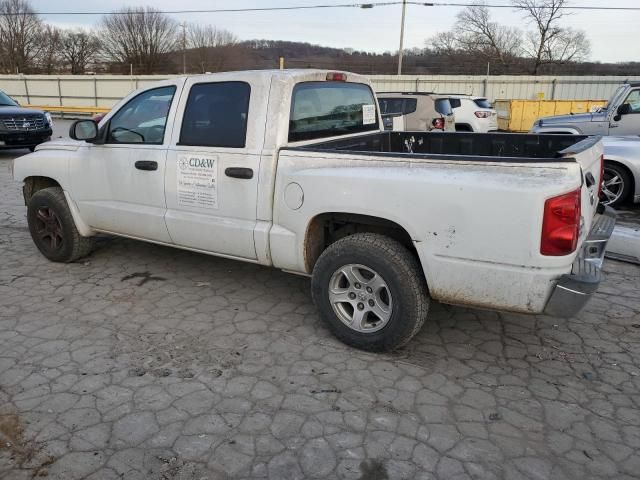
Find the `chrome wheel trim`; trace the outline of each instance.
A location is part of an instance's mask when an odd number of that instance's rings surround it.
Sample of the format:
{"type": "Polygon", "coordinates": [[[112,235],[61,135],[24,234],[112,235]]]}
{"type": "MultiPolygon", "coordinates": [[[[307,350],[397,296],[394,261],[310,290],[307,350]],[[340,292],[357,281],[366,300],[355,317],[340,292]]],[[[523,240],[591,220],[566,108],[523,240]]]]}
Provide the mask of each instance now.
{"type": "Polygon", "coordinates": [[[369,267],[359,264],[347,264],[335,271],[330,279],[328,295],[330,303],[337,317],[348,327],[355,331],[362,333],[372,333],[380,330],[389,323],[393,310],[393,303],[390,290],[385,280],[379,274],[369,267]]]}
{"type": "Polygon", "coordinates": [[[614,203],[620,199],[625,189],[624,179],[616,172],[605,167],[604,174],[604,179],[602,187],[602,194],[604,195],[603,204],[608,205],[614,203]]]}

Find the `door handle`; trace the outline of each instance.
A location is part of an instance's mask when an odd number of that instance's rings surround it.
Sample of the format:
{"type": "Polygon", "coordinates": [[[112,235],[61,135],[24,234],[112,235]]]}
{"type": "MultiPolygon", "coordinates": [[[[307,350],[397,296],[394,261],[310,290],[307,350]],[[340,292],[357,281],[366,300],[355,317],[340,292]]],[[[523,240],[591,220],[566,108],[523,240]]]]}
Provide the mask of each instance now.
{"type": "Polygon", "coordinates": [[[250,168],[238,167],[230,167],[225,169],[225,175],[229,177],[241,179],[252,179],[254,171],[250,168]]]}
{"type": "Polygon", "coordinates": [[[155,161],[150,161],[142,160],[140,161],[136,161],[135,164],[135,168],[139,170],[152,171],[154,171],[158,169],[158,163],[155,161]]]}

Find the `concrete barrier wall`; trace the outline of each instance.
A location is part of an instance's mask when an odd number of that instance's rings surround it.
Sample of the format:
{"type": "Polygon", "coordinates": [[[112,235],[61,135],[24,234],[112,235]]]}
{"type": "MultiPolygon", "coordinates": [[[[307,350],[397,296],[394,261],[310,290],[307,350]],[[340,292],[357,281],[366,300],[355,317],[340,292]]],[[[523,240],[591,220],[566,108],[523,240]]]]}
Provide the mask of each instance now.
{"type": "MultiPolygon", "coordinates": [[[[461,93],[485,96],[492,101],[499,99],[554,99],[563,100],[586,99],[608,99],[619,84],[633,80],[640,81],[640,76],[635,78],[610,76],[603,77],[491,76],[461,76],[373,75],[371,79],[377,91],[411,91],[449,93],[461,93]]],[[[76,76],[70,75],[49,76],[43,75],[0,75],[0,89],[16,99],[21,103],[39,105],[90,107],[110,107],[132,90],[169,77],[170,76],[141,76],[91,75],[76,76]]]]}

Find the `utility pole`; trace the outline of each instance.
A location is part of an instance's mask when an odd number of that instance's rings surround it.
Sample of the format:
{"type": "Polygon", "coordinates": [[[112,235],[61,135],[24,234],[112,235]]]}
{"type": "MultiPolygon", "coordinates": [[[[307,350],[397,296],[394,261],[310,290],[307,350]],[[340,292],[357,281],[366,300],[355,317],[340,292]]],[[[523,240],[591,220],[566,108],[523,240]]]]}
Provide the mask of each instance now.
{"type": "Polygon", "coordinates": [[[398,75],[402,74],[403,49],[404,37],[405,18],[406,10],[406,0],[403,0],[402,5],[401,27],[400,32],[400,42],[398,56],[398,75]]]}
{"type": "Polygon", "coordinates": [[[183,31],[182,40],[183,53],[182,57],[183,63],[183,74],[186,75],[186,22],[183,21],[180,25],[181,26],[183,31]]]}

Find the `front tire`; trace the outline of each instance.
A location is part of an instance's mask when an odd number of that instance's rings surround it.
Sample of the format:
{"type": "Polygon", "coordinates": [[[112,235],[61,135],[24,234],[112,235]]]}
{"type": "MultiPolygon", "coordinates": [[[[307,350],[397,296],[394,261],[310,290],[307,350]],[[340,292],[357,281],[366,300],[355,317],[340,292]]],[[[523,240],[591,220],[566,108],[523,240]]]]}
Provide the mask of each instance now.
{"type": "Polygon", "coordinates": [[[378,352],[394,350],[404,345],[420,330],[427,316],[430,301],[424,276],[418,260],[399,242],[383,235],[370,233],[361,233],[348,236],[330,245],[322,254],[314,267],[312,279],[312,295],[323,319],[336,337],[348,345],[365,350],[378,352]]]}
{"type": "Polygon", "coordinates": [[[622,167],[613,163],[605,162],[604,171],[604,180],[602,190],[602,203],[611,207],[615,207],[623,203],[628,197],[631,192],[631,178],[627,171],[622,167]]]}
{"type": "Polygon", "coordinates": [[[51,187],[40,190],[33,194],[28,203],[27,218],[30,233],[35,244],[42,254],[51,261],[66,263],[74,261],[87,255],[91,252],[94,243],[92,238],[80,236],[66,201],[63,191],[60,187],[51,187]]]}

